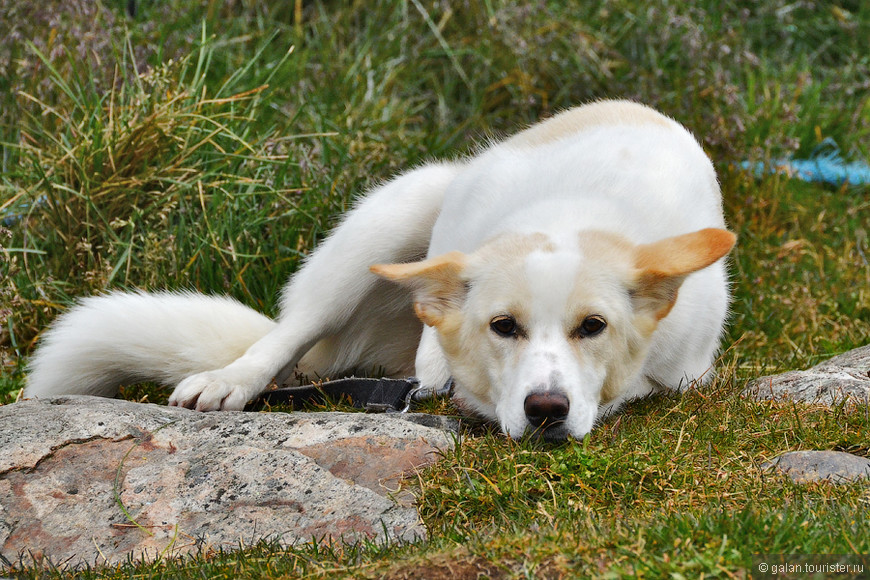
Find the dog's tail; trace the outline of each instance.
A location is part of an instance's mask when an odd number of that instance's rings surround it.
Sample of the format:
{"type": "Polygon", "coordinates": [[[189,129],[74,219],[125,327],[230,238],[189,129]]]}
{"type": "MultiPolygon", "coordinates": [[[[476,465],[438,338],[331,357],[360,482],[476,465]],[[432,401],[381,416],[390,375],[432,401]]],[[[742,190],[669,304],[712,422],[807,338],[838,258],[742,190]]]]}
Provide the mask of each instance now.
{"type": "Polygon", "coordinates": [[[85,299],[57,319],[45,335],[30,362],[25,397],[47,397],[69,394],[114,396],[121,385],[150,380],[173,386],[189,375],[223,367],[237,358],[275,326],[275,322],[230,298],[189,293],[137,293],[112,293],[85,299]]]}

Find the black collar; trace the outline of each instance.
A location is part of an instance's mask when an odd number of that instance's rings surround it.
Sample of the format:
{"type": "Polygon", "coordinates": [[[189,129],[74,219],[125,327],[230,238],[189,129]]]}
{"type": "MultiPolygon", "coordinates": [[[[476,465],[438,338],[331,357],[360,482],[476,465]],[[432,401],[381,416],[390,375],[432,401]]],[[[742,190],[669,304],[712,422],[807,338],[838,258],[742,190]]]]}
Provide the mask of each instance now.
{"type": "Polygon", "coordinates": [[[269,405],[286,404],[290,405],[295,409],[301,409],[307,404],[322,404],[328,399],[339,401],[349,399],[354,407],[363,408],[370,412],[406,412],[410,406],[412,398],[421,385],[416,378],[400,379],[376,379],[351,377],[337,380],[319,382],[304,386],[275,388],[265,392],[247,406],[246,410],[261,410],[269,405]]]}

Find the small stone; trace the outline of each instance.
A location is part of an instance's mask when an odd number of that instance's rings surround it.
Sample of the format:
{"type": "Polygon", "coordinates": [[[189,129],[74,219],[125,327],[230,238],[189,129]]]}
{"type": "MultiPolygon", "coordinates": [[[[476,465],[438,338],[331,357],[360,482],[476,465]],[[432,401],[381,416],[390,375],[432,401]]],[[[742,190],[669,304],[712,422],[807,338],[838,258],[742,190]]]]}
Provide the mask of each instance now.
{"type": "Polygon", "coordinates": [[[834,405],[844,401],[850,405],[870,405],[870,344],[832,358],[804,371],[792,371],[777,375],[763,377],[750,382],[744,391],[745,395],[758,399],[781,400],[790,400],[806,403],[820,403],[834,405]]]}
{"type": "Polygon", "coordinates": [[[870,478],[870,459],[844,452],[811,450],[789,452],[761,465],[762,469],[779,471],[787,475],[796,483],[809,483],[819,481],[828,481],[832,483],[849,483],[870,478]]]}

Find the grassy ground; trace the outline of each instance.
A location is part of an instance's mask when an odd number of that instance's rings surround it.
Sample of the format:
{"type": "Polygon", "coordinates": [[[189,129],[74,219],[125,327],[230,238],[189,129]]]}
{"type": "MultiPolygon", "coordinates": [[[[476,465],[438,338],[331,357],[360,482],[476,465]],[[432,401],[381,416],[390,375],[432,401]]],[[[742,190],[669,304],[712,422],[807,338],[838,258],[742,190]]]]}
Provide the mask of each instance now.
{"type": "MultiPolygon", "coordinates": [[[[870,497],[866,486],[795,485],[760,471],[760,463],[790,449],[847,449],[867,456],[870,424],[867,411],[746,402],[735,395],[758,374],[804,367],[864,343],[870,335],[870,273],[867,236],[870,188],[809,184],[779,176],[754,177],[738,169],[739,162],[809,156],[830,139],[846,160],[870,160],[870,9],[866,3],[716,2],[547,2],[535,0],[315,2],[141,1],[134,17],[125,13],[126,2],[0,0],[0,276],[0,404],[12,402],[23,383],[23,366],[42,328],[76,297],[109,287],[188,288],[227,293],[270,313],[279,287],[352,199],[372,184],[428,158],[461,155],[486,136],[501,135],[567,106],[603,97],[629,97],[651,104],[678,119],[698,135],[719,170],[729,222],[741,238],[733,259],[735,304],[718,380],[703,392],[636,403],[582,441],[557,445],[511,441],[482,427],[421,479],[420,506],[431,540],[415,545],[312,546],[288,551],[266,542],[240,551],[87,573],[85,577],[224,577],[337,576],[428,578],[620,576],[743,577],[754,553],[870,553],[870,497]]],[[[455,412],[444,403],[432,411],[455,412]]]]}

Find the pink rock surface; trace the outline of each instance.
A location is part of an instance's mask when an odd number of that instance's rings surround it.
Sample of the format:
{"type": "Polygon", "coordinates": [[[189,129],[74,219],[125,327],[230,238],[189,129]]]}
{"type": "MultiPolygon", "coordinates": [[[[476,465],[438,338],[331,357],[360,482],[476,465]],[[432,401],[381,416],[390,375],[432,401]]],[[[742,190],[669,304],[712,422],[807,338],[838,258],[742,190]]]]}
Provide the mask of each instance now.
{"type": "Polygon", "coordinates": [[[199,413],[188,410],[89,397],[65,397],[60,399],[26,401],[0,408],[0,554],[13,563],[45,557],[58,566],[124,562],[130,553],[136,558],[220,548],[232,549],[270,537],[290,546],[313,538],[352,542],[365,538],[412,540],[426,535],[407,489],[396,495],[403,476],[438,459],[438,450],[453,446],[449,421],[436,428],[414,423],[414,416],[331,413],[199,413]]]}

